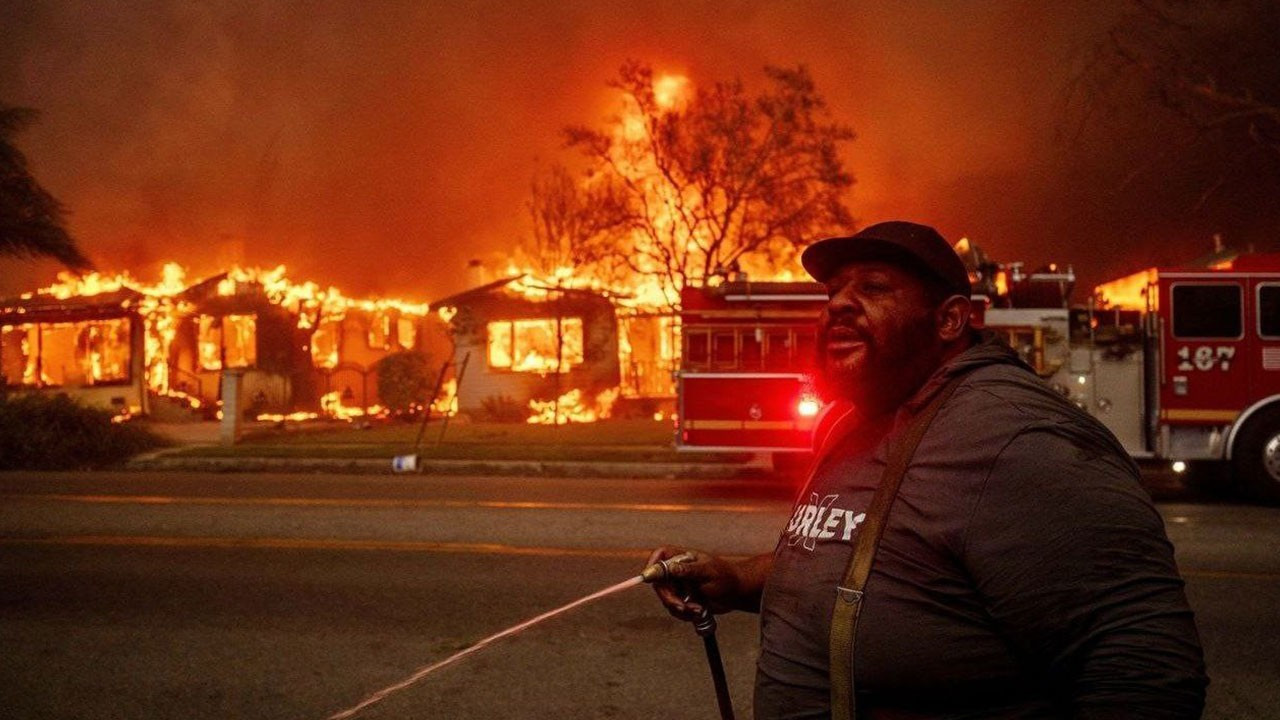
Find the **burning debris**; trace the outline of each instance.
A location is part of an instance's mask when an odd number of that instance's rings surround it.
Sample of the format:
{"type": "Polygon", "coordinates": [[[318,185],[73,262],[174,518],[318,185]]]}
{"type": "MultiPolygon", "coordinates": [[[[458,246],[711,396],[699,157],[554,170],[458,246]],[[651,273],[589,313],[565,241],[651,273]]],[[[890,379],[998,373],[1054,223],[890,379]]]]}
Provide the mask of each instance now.
{"type": "Polygon", "coordinates": [[[530,424],[546,424],[589,423],[609,418],[614,404],[619,394],[619,388],[610,388],[596,394],[593,401],[588,403],[584,402],[582,389],[572,389],[554,400],[546,401],[531,400],[528,405],[533,414],[525,421],[530,424]]]}

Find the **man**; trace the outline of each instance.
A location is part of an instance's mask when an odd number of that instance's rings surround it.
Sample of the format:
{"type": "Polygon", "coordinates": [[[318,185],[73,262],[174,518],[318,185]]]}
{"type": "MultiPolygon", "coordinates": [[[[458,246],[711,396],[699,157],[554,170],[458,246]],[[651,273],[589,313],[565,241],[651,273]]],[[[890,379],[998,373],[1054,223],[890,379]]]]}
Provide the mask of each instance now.
{"type": "Polygon", "coordinates": [[[823,240],[806,249],[801,261],[830,294],[819,331],[820,375],[831,407],[818,434],[818,460],[774,552],[737,562],[678,547],[659,548],[650,562],[691,551],[692,559],[670,564],[671,580],[655,586],[660,598],[675,617],[693,619],[704,602],[714,611],[742,610],[761,613],[761,645],[754,702],[756,718],[830,718],[831,615],[873,494],[885,473],[886,457],[949,381],[956,379],[907,463],[867,580],[852,644],[852,684],[859,718],[1199,718],[1206,682],[1198,636],[1161,518],[1139,485],[1136,467],[1106,428],[1047,387],[1005,344],[970,329],[969,279],[962,262],[932,227],[887,221],[848,237],[823,240]]]}

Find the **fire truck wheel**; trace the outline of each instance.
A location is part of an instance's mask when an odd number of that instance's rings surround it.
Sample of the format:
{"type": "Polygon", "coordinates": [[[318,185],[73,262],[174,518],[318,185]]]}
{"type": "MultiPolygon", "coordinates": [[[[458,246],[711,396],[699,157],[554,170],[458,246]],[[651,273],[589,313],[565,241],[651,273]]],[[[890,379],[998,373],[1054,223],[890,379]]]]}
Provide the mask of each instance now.
{"type": "Polygon", "coordinates": [[[1250,419],[1240,432],[1233,450],[1233,470],[1243,490],[1256,500],[1280,505],[1280,407],[1269,407],[1250,419]]]}

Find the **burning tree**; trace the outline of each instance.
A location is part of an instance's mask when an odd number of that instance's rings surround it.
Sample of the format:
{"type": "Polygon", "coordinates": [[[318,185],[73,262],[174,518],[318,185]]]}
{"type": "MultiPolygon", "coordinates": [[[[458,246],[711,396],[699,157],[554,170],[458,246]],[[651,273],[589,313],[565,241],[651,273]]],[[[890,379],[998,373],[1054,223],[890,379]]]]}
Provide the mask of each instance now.
{"type": "Polygon", "coordinates": [[[626,111],[603,128],[571,127],[566,130],[567,145],[582,152],[587,168],[580,182],[559,167],[535,183],[530,208],[534,223],[535,253],[596,275],[610,288],[644,294],[649,304],[670,309],[677,304],[681,288],[741,269],[771,275],[793,263],[798,249],[817,235],[850,227],[852,219],[841,198],[854,181],[841,162],[839,146],[855,137],[851,129],[834,121],[806,69],[765,68],[768,88],[753,95],[739,79],[694,90],[683,77],[656,77],[648,65],[631,61],[610,84],[622,92],[626,111]]]}
{"type": "Polygon", "coordinates": [[[26,158],[13,143],[12,136],[30,124],[36,115],[33,110],[0,104],[0,254],[22,257],[39,256],[53,257],[72,269],[86,269],[92,265],[78,249],[63,225],[61,204],[36,181],[29,171],[26,158]]]}

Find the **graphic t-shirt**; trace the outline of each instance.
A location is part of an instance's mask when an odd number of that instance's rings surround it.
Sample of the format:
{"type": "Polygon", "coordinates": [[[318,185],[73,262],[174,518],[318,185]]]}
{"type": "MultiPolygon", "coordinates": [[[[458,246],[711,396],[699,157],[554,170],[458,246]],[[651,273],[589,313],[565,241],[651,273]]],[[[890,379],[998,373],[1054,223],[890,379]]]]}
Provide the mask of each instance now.
{"type": "Polygon", "coordinates": [[[761,643],[754,708],[757,720],[829,717],[829,633],[833,604],[891,445],[949,373],[966,371],[966,378],[938,412],[914,453],[885,527],[862,603],[853,660],[859,719],[1016,719],[1075,717],[1198,718],[1206,680],[1195,625],[1160,516],[1138,483],[1136,468],[1105,428],[1043,384],[1005,346],[992,342],[973,347],[935,375],[893,421],[833,433],[827,456],[799,497],[780,537],[761,601],[761,643]]]}
{"type": "Polygon", "coordinates": [[[883,454],[874,452],[885,432],[887,422],[863,423],[859,430],[844,436],[799,496],[775,550],[774,563],[764,591],[761,612],[762,651],[758,662],[756,713],[759,718],[827,718],[828,709],[828,647],[834,588],[841,582],[866,511],[884,468],[883,454]]]}

